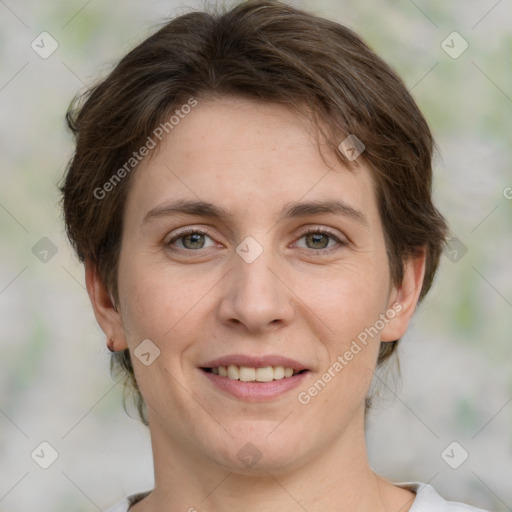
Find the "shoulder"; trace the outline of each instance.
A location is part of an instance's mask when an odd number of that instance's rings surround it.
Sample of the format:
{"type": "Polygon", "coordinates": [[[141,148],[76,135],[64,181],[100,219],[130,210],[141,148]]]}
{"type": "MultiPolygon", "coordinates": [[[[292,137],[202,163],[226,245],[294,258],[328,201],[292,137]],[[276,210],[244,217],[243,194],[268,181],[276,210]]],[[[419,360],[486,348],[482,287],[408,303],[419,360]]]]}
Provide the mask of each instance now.
{"type": "Polygon", "coordinates": [[[105,512],[128,512],[128,509],[131,504],[128,498],[125,498],[124,500],[118,503],[112,507],[107,509],[105,512]]]}
{"type": "MultiPolygon", "coordinates": [[[[431,485],[417,482],[407,482],[403,483],[395,483],[394,485],[411,491],[416,493],[416,497],[409,512],[489,512],[484,510],[461,503],[448,501],[441,497],[431,485]]],[[[129,496],[112,507],[104,512],[128,512],[129,507],[147,495],[147,493],[129,496]]]]}
{"type": "Polygon", "coordinates": [[[447,501],[439,495],[435,489],[431,485],[417,482],[407,482],[403,483],[395,483],[396,486],[401,487],[416,493],[416,497],[409,512],[488,512],[481,509],[463,503],[447,501]]]}
{"type": "Polygon", "coordinates": [[[140,493],[129,496],[118,503],[112,507],[104,511],[106,512],[129,512],[129,507],[140,501],[147,496],[148,496],[149,492],[143,492],[145,493],[140,493]]]}

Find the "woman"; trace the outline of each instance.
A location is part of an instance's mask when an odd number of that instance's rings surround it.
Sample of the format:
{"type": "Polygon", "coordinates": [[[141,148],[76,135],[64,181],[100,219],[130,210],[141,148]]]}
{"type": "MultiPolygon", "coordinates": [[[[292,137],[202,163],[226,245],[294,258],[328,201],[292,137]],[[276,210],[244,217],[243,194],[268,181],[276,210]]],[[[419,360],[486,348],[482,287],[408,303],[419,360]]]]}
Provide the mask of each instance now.
{"type": "Polygon", "coordinates": [[[155,489],[126,498],[109,512],[306,510],[367,511],[457,511],[478,509],[443,500],[431,486],[419,483],[393,484],[370,470],[365,446],[364,421],[369,404],[368,393],[375,368],[390,359],[416,308],[431,286],[448,228],[431,201],[432,135],[416,104],[397,75],[348,28],[278,2],[259,0],[242,3],[223,13],[192,12],[172,20],[123,58],[113,72],[68,113],[68,122],[76,137],[76,149],[61,188],[68,235],[86,270],[87,288],[98,323],[105,332],[115,367],[120,368],[134,392],[141,420],[149,426],[154,457],[155,489]]]}

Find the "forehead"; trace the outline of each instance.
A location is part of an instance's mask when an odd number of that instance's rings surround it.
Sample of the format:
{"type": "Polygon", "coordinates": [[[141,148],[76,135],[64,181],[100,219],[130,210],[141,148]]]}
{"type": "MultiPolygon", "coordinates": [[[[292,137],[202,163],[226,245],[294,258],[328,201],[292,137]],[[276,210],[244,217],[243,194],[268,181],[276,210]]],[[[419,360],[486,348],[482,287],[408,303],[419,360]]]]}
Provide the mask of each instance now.
{"type": "Polygon", "coordinates": [[[183,116],[147,159],[141,163],[135,173],[128,198],[127,213],[139,222],[149,210],[171,198],[199,200],[220,205],[225,209],[254,220],[281,214],[284,205],[301,201],[324,201],[334,199],[343,200],[355,209],[364,210],[369,218],[377,214],[371,175],[363,161],[353,170],[345,169],[318,137],[316,130],[306,118],[282,105],[237,98],[222,98],[213,100],[198,100],[198,105],[189,113],[183,116]]]}

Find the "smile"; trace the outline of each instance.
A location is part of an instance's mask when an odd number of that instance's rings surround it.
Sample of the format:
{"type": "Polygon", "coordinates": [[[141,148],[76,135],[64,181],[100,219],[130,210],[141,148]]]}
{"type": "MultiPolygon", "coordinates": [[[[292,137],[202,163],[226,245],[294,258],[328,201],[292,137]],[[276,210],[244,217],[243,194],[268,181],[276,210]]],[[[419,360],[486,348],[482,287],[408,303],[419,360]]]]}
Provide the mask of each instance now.
{"type": "Polygon", "coordinates": [[[230,355],[204,363],[199,368],[204,376],[213,384],[213,388],[219,390],[224,394],[247,401],[257,401],[268,400],[279,397],[300,384],[311,371],[302,364],[292,359],[280,356],[260,356],[230,355]]]}
{"type": "Polygon", "coordinates": [[[233,364],[228,366],[221,366],[210,368],[204,368],[204,370],[213,374],[233,380],[238,380],[244,382],[270,382],[274,380],[279,380],[291,377],[306,370],[297,371],[290,367],[278,366],[269,366],[254,368],[256,367],[238,366],[233,364]]]}

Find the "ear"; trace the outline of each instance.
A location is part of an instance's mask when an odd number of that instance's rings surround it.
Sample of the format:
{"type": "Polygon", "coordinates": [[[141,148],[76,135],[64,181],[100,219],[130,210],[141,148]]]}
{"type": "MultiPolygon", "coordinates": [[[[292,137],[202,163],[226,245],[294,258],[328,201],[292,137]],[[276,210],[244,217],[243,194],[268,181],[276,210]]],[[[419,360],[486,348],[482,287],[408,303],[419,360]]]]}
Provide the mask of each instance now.
{"type": "Polygon", "coordinates": [[[85,275],[87,291],[92,304],[96,320],[107,337],[107,341],[113,339],[114,341],[111,347],[114,351],[120,351],[127,348],[121,315],[115,306],[113,301],[105,285],[99,275],[95,263],[88,258],[85,263],[85,275]]]}
{"type": "Polygon", "coordinates": [[[386,342],[398,340],[404,335],[408,327],[411,318],[416,308],[423,283],[425,270],[426,252],[424,248],[419,255],[411,258],[405,263],[402,283],[398,286],[393,287],[388,306],[388,311],[394,311],[395,317],[390,316],[390,320],[381,332],[381,341],[386,342]]]}

